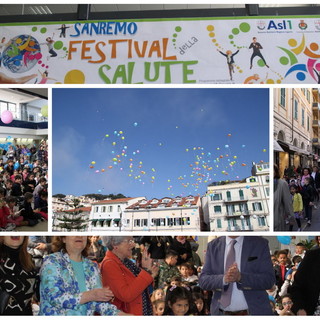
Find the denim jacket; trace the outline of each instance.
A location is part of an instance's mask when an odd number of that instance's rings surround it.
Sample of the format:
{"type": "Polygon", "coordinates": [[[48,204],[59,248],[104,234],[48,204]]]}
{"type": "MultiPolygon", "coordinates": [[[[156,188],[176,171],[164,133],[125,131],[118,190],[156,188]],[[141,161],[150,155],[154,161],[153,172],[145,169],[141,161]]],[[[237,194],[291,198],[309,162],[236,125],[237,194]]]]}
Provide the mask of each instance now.
{"type": "MultiPolygon", "coordinates": [[[[45,257],[40,273],[41,280],[40,287],[40,310],[39,315],[59,315],[64,316],[77,315],[81,315],[81,306],[80,302],[82,294],[80,291],[78,283],[75,277],[68,253],[58,252],[45,257]]],[[[88,259],[83,257],[83,265],[85,276],[86,287],[88,291],[94,289],[102,287],[98,266],[88,259]]],[[[101,315],[117,315],[119,311],[115,306],[107,302],[89,302],[85,304],[86,308],[86,315],[89,316],[97,313],[101,315]]]]}

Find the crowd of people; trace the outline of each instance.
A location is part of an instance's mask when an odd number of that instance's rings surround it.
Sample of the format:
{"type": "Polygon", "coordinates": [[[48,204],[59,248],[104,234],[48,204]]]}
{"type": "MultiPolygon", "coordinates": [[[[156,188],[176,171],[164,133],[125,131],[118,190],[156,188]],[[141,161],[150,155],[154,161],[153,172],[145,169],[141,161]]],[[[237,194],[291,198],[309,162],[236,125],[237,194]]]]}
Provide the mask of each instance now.
{"type": "Polygon", "coordinates": [[[313,250],[307,250],[302,243],[298,243],[292,253],[288,250],[280,250],[271,255],[267,240],[261,237],[246,236],[218,237],[208,243],[204,266],[198,253],[198,243],[193,237],[179,236],[172,237],[158,236],[139,237],[125,236],[29,236],[1,236],[0,243],[0,315],[144,315],[148,316],[177,315],[281,315],[318,315],[320,311],[319,300],[320,287],[319,283],[310,272],[315,271],[320,261],[320,237],[316,237],[313,250]]]}
{"type": "Polygon", "coordinates": [[[48,220],[48,194],[47,190],[48,180],[48,147],[46,141],[42,141],[38,147],[33,146],[29,148],[24,145],[15,145],[11,143],[4,148],[0,157],[0,231],[10,231],[20,226],[34,226],[42,220],[48,220]]]}
{"type": "Polygon", "coordinates": [[[311,226],[313,211],[318,208],[320,185],[320,174],[318,166],[313,166],[312,169],[308,168],[286,169],[283,178],[280,177],[279,169],[275,164],[274,169],[274,231],[292,231],[295,226],[298,232],[302,230],[302,219],[306,221],[307,225],[311,226]]]}

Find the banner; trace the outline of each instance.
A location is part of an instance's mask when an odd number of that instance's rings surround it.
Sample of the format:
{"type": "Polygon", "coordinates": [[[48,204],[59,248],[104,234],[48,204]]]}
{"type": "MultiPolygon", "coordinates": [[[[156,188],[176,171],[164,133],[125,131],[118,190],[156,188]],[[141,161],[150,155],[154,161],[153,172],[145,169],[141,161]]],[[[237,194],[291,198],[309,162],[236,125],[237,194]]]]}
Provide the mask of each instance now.
{"type": "Polygon", "coordinates": [[[138,83],[155,84],[183,83],[214,84],[279,84],[288,83],[311,84],[320,83],[320,52],[319,48],[320,36],[320,16],[296,17],[289,16],[273,18],[267,17],[252,18],[248,17],[181,19],[165,19],[60,22],[0,25],[1,49],[0,83],[30,83],[43,84],[50,83],[73,84],[134,84],[138,83]]]}

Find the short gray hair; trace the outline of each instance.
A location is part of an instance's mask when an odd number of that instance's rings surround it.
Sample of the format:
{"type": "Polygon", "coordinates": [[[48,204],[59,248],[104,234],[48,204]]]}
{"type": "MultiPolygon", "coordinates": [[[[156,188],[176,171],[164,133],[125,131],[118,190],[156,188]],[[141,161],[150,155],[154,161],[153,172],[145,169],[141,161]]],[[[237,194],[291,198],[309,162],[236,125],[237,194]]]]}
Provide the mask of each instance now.
{"type": "Polygon", "coordinates": [[[104,245],[105,246],[106,246],[108,250],[112,251],[113,250],[115,245],[118,245],[128,238],[128,236],[102,236],[101,239],[104,245]]]}

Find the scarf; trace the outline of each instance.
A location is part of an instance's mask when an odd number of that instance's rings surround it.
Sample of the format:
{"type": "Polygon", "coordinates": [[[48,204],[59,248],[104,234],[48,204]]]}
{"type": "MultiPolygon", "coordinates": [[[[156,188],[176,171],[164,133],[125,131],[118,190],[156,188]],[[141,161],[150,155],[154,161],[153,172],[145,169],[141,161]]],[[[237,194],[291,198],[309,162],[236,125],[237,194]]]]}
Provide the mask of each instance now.
{"type": "MultiPolygon", "coordinates": [[[[148,287],[142,292],[143,311],[143,315],[147,316],[148,315],[153,315],[152,308],[152,307],[149,296],[148,287]]],[[[123,262],[123,264],[135,275],[133,276],[138,276],[141,271],[141,269],[134,264],[130,259],[125,258],[123,262]]]]}

